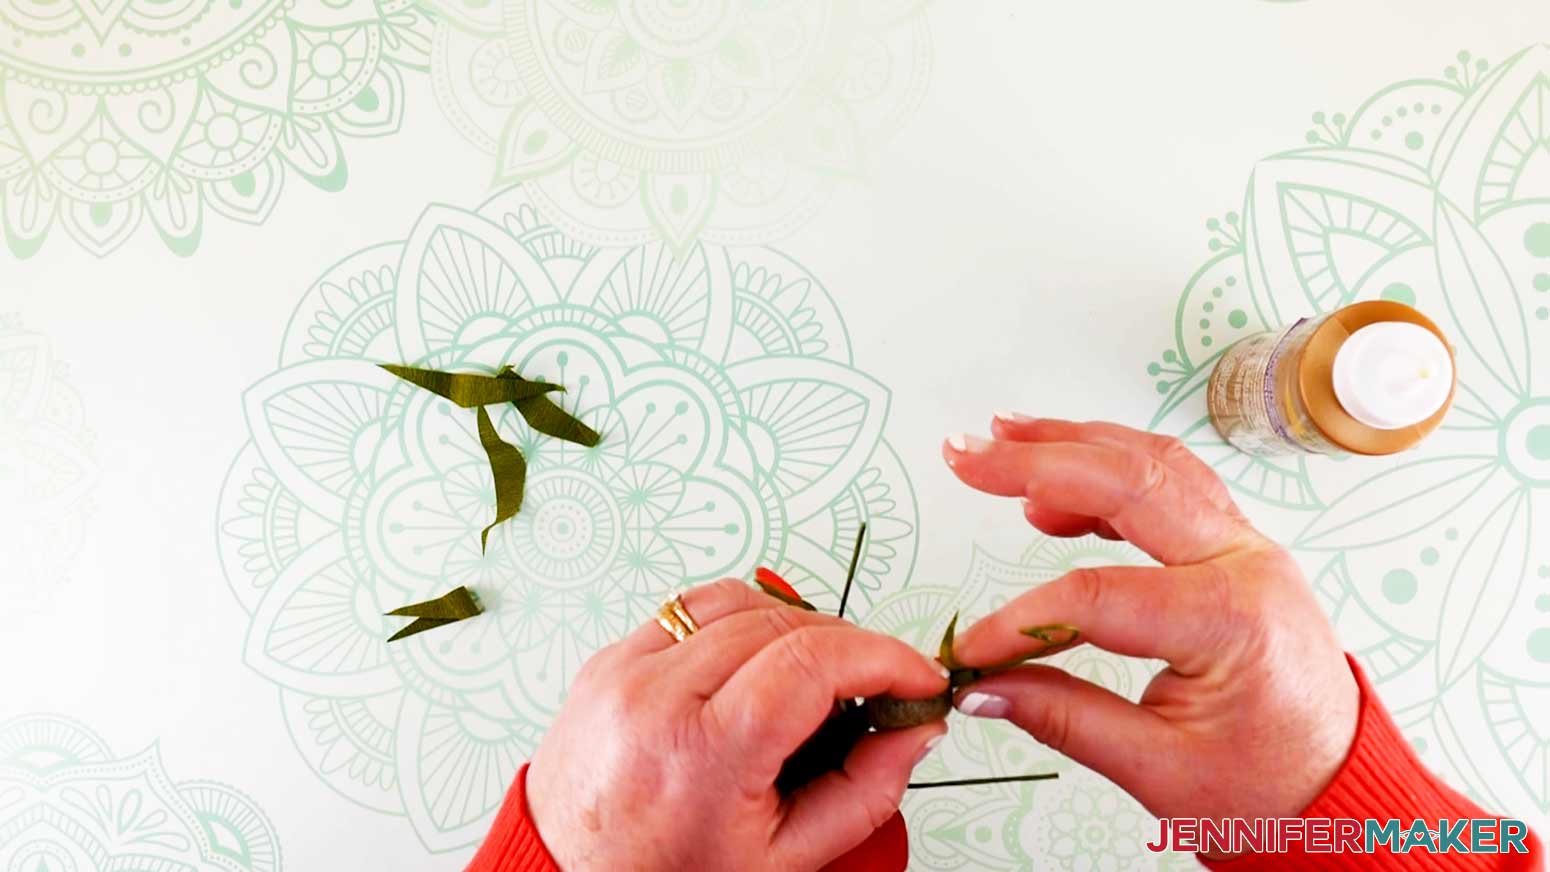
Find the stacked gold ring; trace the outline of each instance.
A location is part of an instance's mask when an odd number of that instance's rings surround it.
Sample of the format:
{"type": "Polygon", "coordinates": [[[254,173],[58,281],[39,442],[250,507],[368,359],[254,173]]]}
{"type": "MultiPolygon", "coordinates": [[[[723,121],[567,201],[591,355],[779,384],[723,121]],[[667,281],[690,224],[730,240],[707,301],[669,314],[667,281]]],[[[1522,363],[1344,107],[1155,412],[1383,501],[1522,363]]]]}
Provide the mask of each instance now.
{"type": "Polygon", "coordinates": [[[700,629],[685,606],[681,594],[675,594],[658,609],[656,616],[656,622],[678,642],[683,641],[700,629]]]}

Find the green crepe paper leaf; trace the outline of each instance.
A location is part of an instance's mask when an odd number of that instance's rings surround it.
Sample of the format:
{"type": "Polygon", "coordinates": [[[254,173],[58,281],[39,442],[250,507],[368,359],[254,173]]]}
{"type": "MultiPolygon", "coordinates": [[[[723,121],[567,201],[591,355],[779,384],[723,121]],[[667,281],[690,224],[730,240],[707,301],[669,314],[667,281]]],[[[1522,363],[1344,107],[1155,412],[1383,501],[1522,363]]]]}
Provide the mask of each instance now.
{"type": "Polygon", "coordinates": [[[519,511],[523,498],[526,469],[525,458],[516,447],[502,440],[495,428],[486,409],[482,405],[478,410],[478,428],[480,441],[487,455],[494,481],[496,500],[496,516],[494,521],[481,532],[481,551],[486,548],[489,531],[495,526],[511,518],[519,511]]]}
{"type": "Polygon", "coordinates": [[[386,613],[387,615],[415,617],[416,619],[391,636],[387,641],[392,642],[419,633],[481,614],[483,610],[475,596],[463,585],[435,599],[398,608],[386,613]]]}
{"type": "Polygon", "coordinates": [[[435,618],[450,620],[459,620],[481,614],[482,609],[473,594],[464,586],[460,586],[447,593],[434,599],[394,609],[386,614],[392,616],[401,616],[435,618]]]}
{"type": "MultiPolygon", "coordinates": [[[[542,391],[536,391],[523,398],[514,399],[513,403],[528,425],[537,431],[558,439],[591,448],[601,441],[600,435],[544,396],[542,391]]],[[[527,381],[508,366],[499,371],[497,378],[523,385],[540,385],[545,383],[527,381]]]]}
{"type": "Polygon", "coordinates": [[[382,363],[381,368],[401,378],[451,401],[460,407],[469,408],[507,402],[519,403],[542,397],[545,393],[565,390],[561,386],[548,383],[471,373],[451,373],[382,363]]]}
{"type": "Polygon", "coordinates": [[[955,636],[955,629],[959,614],[955,612],[946,629],[940,643],[938,659],[941,664],[951,670],[957,670],[962,668],[955,658],[953,652],[953,647],[955,636]]]}
{"type": "Polygon", "coordinates": [[[1049,624],[1020,629],[1021,634],[1045,643],[1046,647],[1018,661],[1017,664],[1054,655],[1075,646],[1081,639],[1080,629],[1067,624],[1049,624]]]}

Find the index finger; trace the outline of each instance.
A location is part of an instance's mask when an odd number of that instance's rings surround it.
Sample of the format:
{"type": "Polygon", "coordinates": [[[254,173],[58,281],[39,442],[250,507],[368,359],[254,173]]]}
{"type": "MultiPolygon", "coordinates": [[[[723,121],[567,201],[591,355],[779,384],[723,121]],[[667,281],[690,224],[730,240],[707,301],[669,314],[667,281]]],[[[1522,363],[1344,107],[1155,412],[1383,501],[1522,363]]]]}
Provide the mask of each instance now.
{"type": "Polygon", "coordinates": [[[849,625],[807,626],[782,635],[751,657],[712,695],[702,710],[708,727],[730,744],[727,750],[744,764],[757,785],[771,785],[784,762],[832,714],[836,700],[888,694],[901,699],[924,699],[947,691],[947,671],[900,640],[849,625]]]}
{"type": "Polygon", "coordinates": [[[1191,487],[1199,492],[1228,514],[1242,515],[1226,486],[1216,471],[1188,449],[1182,441],[1175,437],[1138,430],[1115,423],[1100,421],[1077,422],[1062,419],[1029,417],[1015,412],[996,412],[992,425],[992,433],[997,439],[1033,442],[1083,442],[1135,449],[1152,456],[1172,469],[1191,487]]]}
{"type": "Polygon", "coordinates": [[[942,455],[957,476],[969,486],[996,495],[1025,497],[1036,505],[1105,520],[1120,535],[1164,564],[1193,563],[1211,559],[1254,542],[1256,534],[1242,518],[1227,513],[1185,484],[1167,465],[1140,451],[1108,445],[1073,442],[1015,442],[985,439],[961,434],[944,442],[942,455]]]}
{"type": "Polygon", "coordinates": [[[953,655],[966,666],[986,668],[1050,652],[1053,646],[1026,629],[1054,625],[1073,626],[1080,630],[1078,640],[1121,655],[1166,660],[1179,674],[1196,675],[1221,660],[1217,649],[1233,631],[1249,622],[1236,619],[1240,608],[1231,579],[1218,563],[1178,567],[1106,566],[1079,569],[1025,592],[957,635],[953,655]]]}

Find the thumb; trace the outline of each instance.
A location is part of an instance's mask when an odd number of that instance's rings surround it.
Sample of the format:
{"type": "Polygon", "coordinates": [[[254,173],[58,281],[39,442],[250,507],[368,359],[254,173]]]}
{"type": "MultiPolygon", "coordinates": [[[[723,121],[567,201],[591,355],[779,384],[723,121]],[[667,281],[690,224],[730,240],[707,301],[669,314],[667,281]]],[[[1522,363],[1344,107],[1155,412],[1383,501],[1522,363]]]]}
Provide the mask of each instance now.
{"type": "Polygon", "coordinates": [[[1176,761],[1183,761],[1181,737],[1172,725],[1159,715],[1097,685],[1050,666],[1030,665],[996,673],[972,684],[957,693],[954,706],[968,716],[1009,720],[1040,742],[1109,778],[1147,806],[1171,783],[1186,783],[1176,761]]]}
{"type": "Polygon", "coordinates": [[[937,721],[915,727],[867,734],[850,752],[842,769],[823,775],[791,795],[785,817],[775,835],[772,846],[779,868],[817,868],[863,843],[895,815],[906,788],[911,770],[947,730],[945,721],[937,721]]]}

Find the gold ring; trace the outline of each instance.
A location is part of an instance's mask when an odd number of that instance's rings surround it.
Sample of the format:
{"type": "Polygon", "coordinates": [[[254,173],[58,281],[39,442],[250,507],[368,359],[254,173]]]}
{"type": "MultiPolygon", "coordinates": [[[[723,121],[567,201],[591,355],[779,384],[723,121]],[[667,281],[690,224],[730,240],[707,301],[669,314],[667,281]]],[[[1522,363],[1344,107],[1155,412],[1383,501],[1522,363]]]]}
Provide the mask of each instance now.
{"type": "Polygon", "coordinates": [[[676,594],[659,608],[655,617],[658,624],[678,642],[682,642],[700,629],[684,604],[681,595],[676,594]]]}

